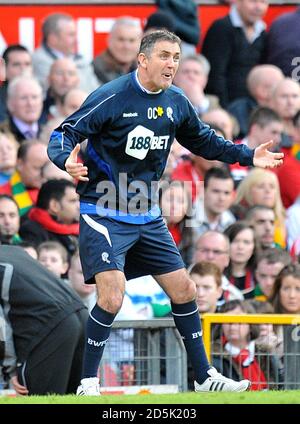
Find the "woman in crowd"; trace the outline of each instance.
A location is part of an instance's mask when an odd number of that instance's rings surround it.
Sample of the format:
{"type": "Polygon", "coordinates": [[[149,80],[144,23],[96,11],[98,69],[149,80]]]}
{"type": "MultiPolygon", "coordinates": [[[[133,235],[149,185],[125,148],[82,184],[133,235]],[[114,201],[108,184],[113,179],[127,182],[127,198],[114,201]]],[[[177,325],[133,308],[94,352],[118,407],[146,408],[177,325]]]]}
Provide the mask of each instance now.
{"type": "Polygon", "coordinates": [[[238,221],[228,227],[224,232],[228,236],[230,243],[230,261],[228,266],[225,270],[225,274],[229,281],[239,289],[243,294],[245,299],[253,297],[254,293],[255,284],[253,270],[253,265],[255,253],[255,243],[254,232],[251,226],[245,221],[238,221]]]}
{"type": "Polygon", "coordinates": [[[239,210],[239,218],[243,218],[247,208],[257,205],[267,206],[274,210],[276,220],[275,222],[274,243],[282,248],[286,248],[285,208],[284,210],[281,198],[278,180],[276,175],[271,171],[259,168],[253,168],[250,172],[238,186],[236,198],[234,204],[239,210]]]}

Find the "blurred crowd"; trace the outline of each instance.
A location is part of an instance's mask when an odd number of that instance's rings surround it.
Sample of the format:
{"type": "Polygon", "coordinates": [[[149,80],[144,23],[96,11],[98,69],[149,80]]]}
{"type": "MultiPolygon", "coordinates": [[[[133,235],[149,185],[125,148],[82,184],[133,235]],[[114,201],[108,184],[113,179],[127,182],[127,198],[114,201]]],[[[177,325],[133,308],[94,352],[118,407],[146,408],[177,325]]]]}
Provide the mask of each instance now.
{"type": "MultiPolygon", "coordinates": [[[[158,10],[147,18],[143,27],[139,19],[127,16],[116,19],[108,36],[106,49],[95,56],[93,63],[87,63],[76,51],[76,26],[73,17],[63,13],[55,13],[46,17],[42,26],[42,42],[33,53],[21,45],[9,45],[2,54],[6,77],[0,88],[0,244],[21,247],[61,284],[76,292],[88,310],[95,304],[95,286],[84,284],[78,252],[79,218],[79,198],[76,192],[76,181],[49,161],[46,151],[50,133],[68,116],[74,112],[94,89],[136,68],[136,57],[143,34],[159,29],[167,29],[176,33],[183,40],[181,61],[174,82],[192,103],[201,120],[227,139],[255,148],[272,139],[276,142],[276,149],[285,153],[284,165],[274,171],[230,165],[194,156],[175,141],[172,145],[161,188],[160,205],[168,227],[196,284],[199,312],[300,314],[300,87],[297,71],[300,34],[300,6],[293,12],[278,16],[267,32],[264,17],[268,9],[268,0],[231,0],[228,16],[214,21],[202,40],[197,9],[193,1],[158,1],[158,10]]],[[[236,379],[253,376],[261,382],[254,389],[265,389],[282,368],[282,335],[270,325],[262,326],[255,332],[247,325],[224,324],[215,340],[214,350],[227,352],[221,363],[214,363],[218,369],[226,370],[226,355],[234,357],[236,379]],[[254,359],[257,351],[271,352],[278,360],[276,369],[266,369],[254,359]]],[[[125,300],[118,319],[148,319],[171,316],[168,298],[152,277],[148,276],[127,282],[125,300]]],[[[31,267],[24,261],[24,273],[31,273],[31,267]]],[[[85,147],[83,142],[81,158],[84,162],[85,147]]]]}

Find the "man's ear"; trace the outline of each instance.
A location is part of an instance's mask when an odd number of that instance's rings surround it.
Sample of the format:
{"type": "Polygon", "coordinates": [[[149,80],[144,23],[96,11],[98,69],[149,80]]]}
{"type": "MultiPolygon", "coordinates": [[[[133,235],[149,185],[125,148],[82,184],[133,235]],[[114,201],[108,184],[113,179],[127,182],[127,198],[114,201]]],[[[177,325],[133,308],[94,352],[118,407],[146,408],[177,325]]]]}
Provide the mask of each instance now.
{"type": "Polygon", "coordinates": [[[56,215],[57,213],[60,209],[60,203],[55,199],[51,199],[49,202],[48,208],[48,212],[51,214],[56,215]]]}
{"type": "Polygon", "coordinates": [[[139,53],[138,58],[138,62],[139,66],[145,69],[147,68],[148,59],[147,58],[145,54],[143,53],[139,53]]]}

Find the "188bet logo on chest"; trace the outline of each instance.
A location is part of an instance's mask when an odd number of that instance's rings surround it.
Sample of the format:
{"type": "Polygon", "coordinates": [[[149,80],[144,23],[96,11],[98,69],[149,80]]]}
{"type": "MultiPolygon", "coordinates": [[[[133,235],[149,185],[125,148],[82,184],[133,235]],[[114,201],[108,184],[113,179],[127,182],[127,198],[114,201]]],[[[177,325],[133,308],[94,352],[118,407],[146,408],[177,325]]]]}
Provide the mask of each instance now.
{"type": "Polygon", "coordinates": [[[168,142],[170,137],[169,135],[155,136],[154,132],[139,124],[135,129],[128,133],[126,147],[125,151],[128,155],[140,160],[144,160],[149,150],[166,150],[168,146],[168,142]]]}

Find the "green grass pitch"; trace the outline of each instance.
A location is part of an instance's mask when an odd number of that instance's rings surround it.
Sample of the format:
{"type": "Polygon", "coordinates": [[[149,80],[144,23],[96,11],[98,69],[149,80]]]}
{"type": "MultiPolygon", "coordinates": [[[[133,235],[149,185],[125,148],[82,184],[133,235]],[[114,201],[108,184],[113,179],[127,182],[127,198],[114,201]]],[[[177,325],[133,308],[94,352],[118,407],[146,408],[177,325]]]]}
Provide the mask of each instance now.
{"type": "Polygon", "coordinates": [[[153,394],[137,395],[107,395],[96,397],[74,396],[42,396],[20,397],[0,397],[0,404],[98,404],[102,405],[115,404],[206,404],[300,404],[300,391],[267,391],[263,392],[229,393],[192,393],[163,394],[157,395],[153,394]]]}

